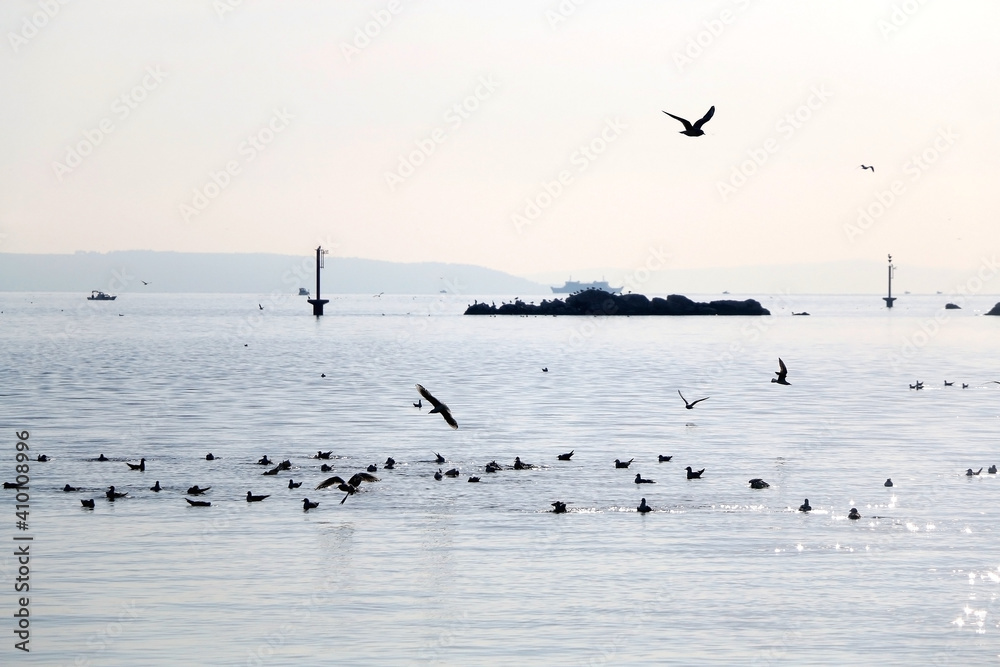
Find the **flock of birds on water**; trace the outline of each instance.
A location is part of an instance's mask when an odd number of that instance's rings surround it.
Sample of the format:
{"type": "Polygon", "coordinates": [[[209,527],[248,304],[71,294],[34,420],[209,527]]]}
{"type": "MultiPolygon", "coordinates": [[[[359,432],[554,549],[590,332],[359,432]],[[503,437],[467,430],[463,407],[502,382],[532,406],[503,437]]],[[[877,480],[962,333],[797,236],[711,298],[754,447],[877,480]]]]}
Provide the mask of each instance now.
{"type": "MultiPolygon", "coordinates": [[[[363,483],[371,484],[380,481],[373,473],[378,471],[377,465],[372,464],[364,471],[356,473],[346,480],[338,475],[329,476],[314,488],[318,491],[333,488],[345,493],[339,504],[344,504],[349,497],[359,492],[363,483]]],[[[415,384],[420,397],[413,407],[423,410],[423,400],[427,400],[431,407],[430,414],[439,414],[452,429],[458,429],[458,424],[447,405],[436,398],[420,384],[415,384]]],[[[292,462],[287,459],[275,464],[266,454],[255,463],[270,467],[261,475],[272,476],[292,469],[292,462]]],[[[781,385],[791,385],[787,380],[788,370],[783,360],[778,358],[779,369],[769,382],[781,385]]],[[[128,491],[121,492],[112,484],[104,494],[110,503],[128,497],[128,491]]],[[[433,478],[439,481],[446,477],[457,478],[461,473],[456,467],[444,472],[439,467],[433,478]]],[[[201,497],[213,488],[194,485],[187,489],[186,496],[201,497]]],[[[515,457],[512,470],[529,470],[539,467],[515,457]]],[[[704,468],[697,470],[689,466],[685,467],[687,480],[700,479],[705,472],[704,468]]],[[[212,501],[184,497],[187,504],[193,507],[211,507],[212,501]]],[[[752,478],[748,482],[751,489],[766,489],[771,485],[761,478],[752,478]]],[[[706,396],[689,402],[678,389],[686,410],[692,410],[699,403],[710,399],[706,396]]],[[[247,503],[262,502],[272,494],[258,495],[248,490],[245,498],[247,503]]],[[[146,459],[142,457],[138,463],[125,462],[130,470],[146,472],[146,459]]],[[[554,514],[567,513],[567,503],[558,500],[551,503],[554,514]]],[[[506,468],[494,460],[485,465],[485,473],[495,473],[506,468]]],[[[320,503],[305,497],[302,501],[303,511],[307,512],[318,507],[320,503]]],[[[641,515],[653,511],[643,496],[636,509],[641,515]]],[[[311,458],[319,460],[330,460],[334,452],[320,450],[311,458]]],[[[633,480],[636,485],[655,484],[655,480],[642,477],[638,472],[633,480]]],[[[615,458],[615,469],[628,469],[635,459],[624,461],[615,458]]],[[[80,500],[84,509],[94,509],[96,505],[94,498],[80,500]]],[[[798,509],[805,514],[813,509],[807,497],[798,509]]],[[[576,450],[557,455],[558,461],[570,461],[576,450]]],[[[383,469],[392,470],[397,462],[389,456],[383,464],[383,469]]],[[[304,482],[289,479],[287,488],[291,490],[300,488],[304,482]]],[[[847,519],[856,520],[862,518],[857,508],[851,508],[847,519]]],[[[980,475],[983,470],[982,466],[976,471],[969,467],[964,475],[971,477],[980,475]]],[[[23,484],[11,482],[3,482],[4,489],[19,489],[23,484]]],[[[658,455],[658,463],[670,462],[673,455],[658,455]]],[[[67,483],[62,490],[68,493],[82,490],[67,483]]],[[[163,490],[158,479],[149,490],[157,493],[163,490]]],[[[447,459],[435,451],[435,463],[444,464],[447,459]]],[[[911,390],[923,390],[923,382],[909,385],[911,390]]],[[[331,472],[333,467],[323,462],[321,472],[331,472]]],[[[37,462],[46,462],[50,459],[43,454],[37,456],[37,462]]],[[[468,478],[469,483],[480,482],[481,478],[473,475],[468,478]]],[[[997,474],[996,464],[987,469],[987,474],[997,474]]],[[[111,461],[102,454],[93,461],[106,462],[111,461]]],[[[894,487],[889,477],[884,483],[884,487],[894,487]]],[[[215,455],[208,453],[205,460],[215,460],[215,455]]],[[[945,386],[953,386],[953,382],[944,381],[945,386]]],[[[549,372],[547,366],[541,371],[549,372]]],[[[969,385],[962,383],[964,389],[969,385]]],[[[703,121],[710,117],[710,112],[703,121]]]]}

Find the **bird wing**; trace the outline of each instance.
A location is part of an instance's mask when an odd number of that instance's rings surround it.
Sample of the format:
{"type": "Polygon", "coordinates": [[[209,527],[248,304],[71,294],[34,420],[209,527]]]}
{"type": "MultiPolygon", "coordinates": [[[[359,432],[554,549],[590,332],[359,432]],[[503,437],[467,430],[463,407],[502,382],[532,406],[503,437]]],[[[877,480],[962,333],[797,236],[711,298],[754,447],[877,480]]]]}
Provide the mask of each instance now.
{"type": "Polygon", "coordinates": [[[453,417],[448,408],[442,404],[440,404],[439,411],[442,415],[445,420],[453,429],[457,429],[458,427],[457,421],[453,417]]]}
{"type": "Polygon", "coordinates": [[[678,392],[678,393],[684,402],[686,406],[689,405],[686,399],[685,399],[679,389],[678,392]]]}
{"type": "Polygon", "coordinates": [[[696,405],[696,404],[705,400],[709,400],[707,399],[711,397],[707,397],[699,399],[698,399],[694,401],[689,405],[693,406],[696,405]]]}
{"type": "Polygon", "coordinates": [[[785,364],[781,358],[778,358],[780,371],[776,372],[779,378],[784,378],[787,374],[787,368],[785,364]]]}
{"type": "Polygon", "coordinates": [[[334,476],[325,480],[318,485],[315,489],[322,489],[326,488],[335,484],[340,484],[344,483],[344,480],[338,476],[334,476]]]}
{"type": "Polygon", "coordinates": [[[429,401],[437,410],[445,409],[445,411],[448,407],[439,401],[428,391],[420,384],[415,384],[416,387],[421,396],[429,401]]]}
{"type": "Polygon", "coordinates": [[[713,105],[704,116],[694,124],[694,129],[699,129],[707,122],[712,118],[715,112],[715,108],[713,105]]]}
{"type": "MultiPolygon", "coordinates": [[[[685,130],[690,131],[692,127],[691,123],[685,119],[669,113],[670,112],[662,111],[667,115],[684,124],[685,130]]],[[[714,112],[714,106],[713,109],[710,113],[714,112]]]]}
{"type": "Polygon", "coordinates": [[[368,482],[370,483],[379,481],[380,479],[371,474],[366,472],[359,472],[352,476],[348,483],[350,486],[357,487],[359,486],[361,482],[368,482]]]}

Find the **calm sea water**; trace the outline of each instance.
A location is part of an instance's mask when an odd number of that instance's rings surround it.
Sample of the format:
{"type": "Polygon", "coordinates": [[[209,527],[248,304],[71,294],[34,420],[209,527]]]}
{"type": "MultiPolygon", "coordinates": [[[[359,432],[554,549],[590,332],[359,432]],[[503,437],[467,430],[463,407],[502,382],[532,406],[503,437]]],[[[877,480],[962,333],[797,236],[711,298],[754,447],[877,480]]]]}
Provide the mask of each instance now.
{"type": "Polygon", "coordinates": [[[50,463],[31,463],[31,654],[13,650],[14,576],[14,495],[3,496],[0,616],[6,618],[0,662],[53,665],[514,664],[997,664],[1000,660],[1000,482],[994,474],[967,478],[963,471],[999,463],[1000,369],[1000,318],[980,317],[996,298],[970,299],[962,310],[944,311],[945,296],[906,296],[888,313],[877,297],[762,297],[771,318],[489,318],[460,316],[474,297],[334,296],[323,319],[312,318],[303,298],[242,295],[124,295],[112,303],[88,303],[79,295],[0,293],[0,479],[14,479],[15,431],[29,430],[32,453],[51,456],[50,463]],[[335,472],[345,477],[377,462],[380,480],[340,505],[341,492],[313,488],[327,476],[310,455],[333,449],[335,472]],[[461,428],[412,407],[417,381],[449,405],[461,428]],[[292,471],[266,478],[255,461],[262,455],[293,461],[292,471]],[[192,485],[210,486],[211,508],[187,507],[183,492],[192,485]],[[485,474],[482,466],[492,459],[509,466],[517,455],[539,469],[485,474]],[[769,383],[780,355],[789,366],[789,387],[769,383]],[[102,494],[110,483],[130,494],[112,504],[102,494]],[[460,468],[459,479],[433,480],[437,468],[460,468]],[[689,412],[676,394],[710,398],[689,412]],[[702,480],[685,480],[687,466],[707,469],[702,480]],[[642,496],[656,511],[642,517],[634,510],[642,496]],[[246,491],[271,495],[262,503],[245,503],[246,491]],[[549,513],[555,499],[569,503],[567,515],[549,513]],[[148,469],[133,473],[124,463],[142,457],[148,469]],[[746,485],[753,476],[772,485],[757,492],[746,485]],[[302,497],[320,501],[319,509],[303,513],[302,497]],[[615,470],[615,459],[636,459],[629,470],[615,470]],[[808,515],[795,511],[806,497],[814,508],[808,515]],[[388,455],[398,462],[395,471],[380,470],[388,455]],[[658,483],[637,487],[636,471],[658,483]],[[88,512],[78,501],[93,497],[98,507],[88,512]],[[846,520],[852,506],[865,518],[846,520]]]}

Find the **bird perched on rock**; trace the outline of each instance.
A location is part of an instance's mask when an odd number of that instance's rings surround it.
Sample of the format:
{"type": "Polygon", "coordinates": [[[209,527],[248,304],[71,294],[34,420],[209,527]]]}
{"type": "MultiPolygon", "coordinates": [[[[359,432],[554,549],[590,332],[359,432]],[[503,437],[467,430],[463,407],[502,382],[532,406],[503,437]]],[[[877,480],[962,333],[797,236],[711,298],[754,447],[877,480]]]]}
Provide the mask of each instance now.
{"type": "Polygon", "coordinates": [[[457,422],[453,417],[447,405],[438,400],[420,384],[415,384],[416,388],[423,398],[427,399],[434,407],[428,414],[440,413],[451,428],[455,429],[459,428],[457,422]]]}
{"type": "Polygon", "coordinates": [[[694,137],[705,135],[701,127],[712,118],[715,112],[715,108],[713,105],[704,116],[693,124],[681,117],[668,113],[670,112],[662,111],[667,115],[681,122],[686,129],[679,133],[694,137]]]}
{"type": "Polygon", "coordinates": [[[770,484],[762,479],[758,478],[753,479],[749,480],[749,484],[752,489],[762,489],[769,488],[770,484]]]}
{"type": "Polygon", "coordinates": [[[700,479],[702,475],[706,469],[702,469],[698,471],[693,471],[691,466],[686,467],[687,479],[700,479]]]}

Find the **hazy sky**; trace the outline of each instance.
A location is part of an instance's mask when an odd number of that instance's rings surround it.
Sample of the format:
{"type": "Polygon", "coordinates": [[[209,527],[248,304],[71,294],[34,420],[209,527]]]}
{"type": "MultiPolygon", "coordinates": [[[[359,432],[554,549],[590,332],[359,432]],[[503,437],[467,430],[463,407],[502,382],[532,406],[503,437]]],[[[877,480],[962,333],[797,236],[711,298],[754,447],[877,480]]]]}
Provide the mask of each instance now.
{"type": "Polygon", "coordinates": [[[451,0],[353,2],[201,0],[141,2],[98,0],[11,0],[2,4],[0,184],[0,252],[40,252],[135,249],[306,254],[320,242],[336,246],[333,254],[389,260],[472,263],[522,274],[597,266],[648,267],[652,248],[669,256],[665,268],[684,268],[895,257],[902,264],[973,269],[1000,247],[996,222],[1000,161],[999,2],[982,0],[948,3],[911,0],[549,1],[460,2],[451,0]],[[687,137],[661,109],[696,121],[713,104],[717,111],[700,138],[687,137]]]}

